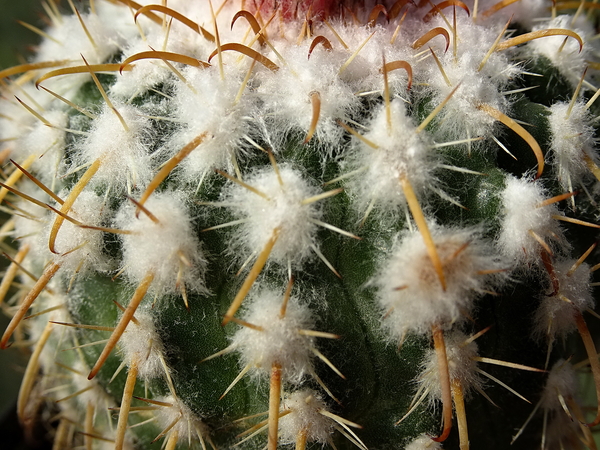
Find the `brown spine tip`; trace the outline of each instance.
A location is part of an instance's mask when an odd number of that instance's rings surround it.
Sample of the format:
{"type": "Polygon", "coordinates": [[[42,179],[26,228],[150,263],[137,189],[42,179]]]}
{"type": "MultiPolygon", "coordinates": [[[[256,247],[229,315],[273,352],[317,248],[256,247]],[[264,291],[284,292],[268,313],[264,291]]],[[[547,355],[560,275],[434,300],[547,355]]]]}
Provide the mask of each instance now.
{"type": "Polygon", "coordinates": [[[359,0],[248,0],[245,6],[250,12],[254,13],[259,12],[268,18],[274,11],[278,10],[285,21],[292,21],[306,18],[307,12],[310,16],[309,19],[326,19],[340,15],[345,6],[353,11],[356,5],[362,2],[359,0]]]}

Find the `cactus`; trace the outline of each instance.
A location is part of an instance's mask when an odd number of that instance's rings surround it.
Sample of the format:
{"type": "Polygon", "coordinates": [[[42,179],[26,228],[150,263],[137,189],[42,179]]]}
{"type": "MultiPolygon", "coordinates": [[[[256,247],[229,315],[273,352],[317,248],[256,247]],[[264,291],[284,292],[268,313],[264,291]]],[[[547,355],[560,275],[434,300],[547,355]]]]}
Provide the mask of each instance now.
{"type": "Polygon", "coordinates": [[[600,423],[600,364],[592,335],[597,240],[599,160],[596,149],[598,45],[594,29],[597,4],[535,0],[462,2],[234,0],[147,2],[100,0],[62,5],[52,0],[42,2],[49,24],[30,62],[1,71],[0,137],[4,162],[0,198],[10,216],[2,228],[9,263],[0,287],[0,298],[11,320],[0,341],[2,349],[14,344],[32,349],[16,408],[21,422],[31,434],[39,422],[50,424],[56,448],[243,448],[408,449],[596,448],[593,428],[600,423]]]}

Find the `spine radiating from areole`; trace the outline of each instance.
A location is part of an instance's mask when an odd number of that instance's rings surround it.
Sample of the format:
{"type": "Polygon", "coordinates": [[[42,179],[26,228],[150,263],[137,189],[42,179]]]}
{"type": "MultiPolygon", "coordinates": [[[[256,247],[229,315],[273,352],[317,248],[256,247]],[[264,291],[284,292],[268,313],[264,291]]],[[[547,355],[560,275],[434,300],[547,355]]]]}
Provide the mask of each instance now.
{"type": "Polygon", "coordinates": [[[0,70],[1,209],[9,214],[1,229],[8,264],[0,288],[0,300],[11,321],[0,338],[0,346],[31,349],[16,410],[30,436],[41,422],[57,448],[114,449],[426,449],[593,449],[600,418],[600,363],[597,357],[596,271],[600,266],[596,245],[599,227],[598,86],[599,53],[595,4],[538,0],[502,1],[247,0],[163,1],[100,0],[62,3],[41,1],[46,26],[28,25],[42,40],[24,64],[0,70]]]}

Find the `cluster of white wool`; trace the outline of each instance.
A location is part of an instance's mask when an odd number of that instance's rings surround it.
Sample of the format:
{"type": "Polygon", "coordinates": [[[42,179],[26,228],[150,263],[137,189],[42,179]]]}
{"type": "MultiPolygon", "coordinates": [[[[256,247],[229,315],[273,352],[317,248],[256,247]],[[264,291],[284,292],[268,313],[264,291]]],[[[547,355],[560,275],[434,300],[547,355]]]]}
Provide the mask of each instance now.
{"type": "Polygon", "coordinates": [[[552,280],[549,284],[548,289],[551,293],[543,297],[535,313],[532,333],[534,337],[547,339],[551,342],[558,337],[564,337],[577,328],[576,321],[576,315],[581,314],[588,308],[593,308],[595,304],[590,283],[590,267],[584,263],[580,265],[573,272],[573,268],[577,261],[568,259],[554,263],[554,270],[552,276],[552,280]],[[554,288],[559,288],[555,293],[554,288]]]}
{"type": "Polygon", "coordinates": [[[289,298],[285,312],[282,317],[283,296],[280,292],[264,289],[247,300],[248,307],[243,315],[243,320],[262,329],[242,327],[232,336],[232,344],[240,356],[240,364],[251,368],[251,373],[257,376],[268,376],[273,365],[279,365],[282,369],[282,379],[294,383],[300,383],[306,373],[313,373],[313,352],[315,337],[300,334],[299,330],[314,329],[314,319],[311,311],[307,305],[303,304],[294,295],[289,298]]]}
{"type": "Polygon", "coordinates": [[[541,182],[531,180],[526,177],[520,179],[508,175],[505,180],[506,185],[501,194],[501,198],[503,209],[503,216],[500,233],[498,239],[498,245],[503,255],[512,260],[515,265],[528,264],[536,264],[540,262],[540,252],[545,251],[537,238],[542,239],[550,247],[557,241],[563,245],[562,232],[557,220],[553,217],[560,214],[555,204],[541,206],[548,196],[541,182]]]}
{"type": "Polygon", "coordinates": [[[423,434],[418,437],[409,443],[405,448],[405,450],[442,450],[442,443],[434,441],[430,435],[423,434]]]}
{"type": "Polygon", "coordinates": [[[227,67],[226,76],[223,80],[217,71],[192,68],[182,71],[188,83],[177,85],[173,98],[175,109],[173,113],[175,119],[182,127],[173,137],[168,146],[168,150],[175,152],[202,134],[206,134],[204,141],[182,162],[183,176],[186,181],[195,183],[213,169],[230,170],[234,168],[233,162],[240,156],[240,148],[243,148],[242,138],[250,134],[250,125],[249,120],[255,111],[256,105],[247,94],[237,98],[244,74],[227,67]]]}
{"type": "MultiPolygon", "coordinates": [[[[311,98],[313,94],[319,95],[320,113],[315,139],[336,147],[343,135],[343,129],[336,123],[337,119],[344,118],[357,108],[359,100],[352,85],[340,77],[339,70],[349,55],[343,51],[328,51],[318,45],[308,58],[310,42],[305,42],[300,45],[288,45],[283,48],[281,53],[287,65],[274,76],[262,76],[257,91],[258,95],[263,102],[262,113],[274,124],[270,125],[283,137],[289,130],[309,130],[313,115],[311,98]]],[[[278,143],[278,135],[270,137],[278,143]]]]}
{"type": "Polygon", "coordinates": [[[287,165],[276,167],[267,167],[252,174],[243,180],[260,194],[243,186],[235,184],[226,196],[226,203],[232,204],[233,214],[244,221],[236,230],[235,246],[247,254],[259,254],[269,242],[276,237],[276,241],[270,254],[270,260],[287,267],[288,263],[297,267],[308,258],[313,251],[311,247],[318,245],[316,239],[317,226],[315,222],[321,219],[322,213],[318,202],[303,202],[323,192],[298,170],[287,165]]]}
{"type": "Polygon", "coordinates": [[[321,411],[328,411],[327,405],[320,394],[310,389],[302,389],[286,395],[282,398],[282,408],[284,412],[290,412],[279,420],[279,434],[281,444],[290,444],[295,443],[301,433],[306,433],[306,440],[310,443],[315,442],[321,444],[325,444],[330,442],[335,423],[332,419],[322,414],[321,411]]]}
{"type": "Polygon", "coordinates": [[[574,87],[578,84],[588,64],[586,60],[591,56],[597,46],[592,38],[597,34],[591,23],[585,18],[585,14],[576,16],[561,15],[542,22],[533,27],[532,31],[544,30],[550,28],[568,30],[574,32],[586,43],[581,49],[579,42],[573,38],[566,38],[562,36],[551,36],[531,41],[527,44],[527,49],[531,51],[534,56],[542,56],[547,58],[574,87]]]}
{"type": "Polygon", "coordinates": [[[92,121],[92,127],[87,137],[79,146],[71,169],[78,169],[100,160],[100,167],[91,181],[92,185],[104,185],[123,193],[125,186],[129,194],[134,187],[144,187],[151,179],[152,175],[148,145],[152,139],[150,122],[139,109],[130,105],[118,103],[114,105],[119,115],[114,112],[108,105],[104,105],[98,117],[92,121]]]}
{"type": "Polygon", "coordinates": [[[399,209],[406,205],[405,195],[401,185],[401,178],[407,178],[415,192],[421,193],[436,183],[432,173],[436,165],[432,150],[432,144],[426,134],[417,132],[413,119],[407,116],[403,100],[396,99],[389,105],[389,110],[384,106],[379,108],[369,126],[369,131],[363,136],[378,147],[376,149],[357,138],[353,151],[347,158],[347,171],[362,171],[349,180],[348,190],[355,198],[356,207],[363,213],[372,204],[383,213],[397,213],[399,209]],[[391,112],[391,124],[387,122],[388,112],[391,112]]]}
{"type": "Polygon", "coordinates": [[[446,284],[445,290],[441,284],[421,234],[417,232],[405,232],[394,246],[389,258],[383,262],[380,272],[372,282],[377,286],[379,303],[386,314],[384,323],[394,338],[402,340],[408,331],[420,334],[429,334],[433,325],[449,326],[464,319],[465,314],[472,309],[474,300],[501,280],[493,275],[482,273],[501,268],[500,262],[489,244],[481,238],[475,229],[446,229],[435,225],[431,231],[438,255],[442,263],[446,284]]]}
{"type": "Polygon", "coordinates": [[[17,163],[21,164],[32,155],[36,157],[29,169],[32,172],[37,174],[38,179],[52,187],[56,182],[56,176],[63,153],[66,134],[64,130],[68,123],[68,117],[66,112],[61,110],[51,110],[46,113],[44,118],[54,126],[49,126],[41,122],[37,122],[31,125],[30,131],[21,135],[15,145],[16,152],[13,152],[13,156],[19,155],[17,163]]]}
{"type": "Polygon", "coordinates": [[[541,405],[545,410],[555,412],[562,412],[563,408],[561,404],[561,398],[566,399],[575,397],[577,393],[577,376],[573,366],[570,362],[561,359],[556,362],[548,374],[541,398],[541,405]]]}
{"type": "MultiPolygon", "coordinates": [[[[474,359],[479,357],[477,344],[473,341],[469,341],[469,337],[460,331],[454,330],[445,334],[445,342],[448,365],[449,376],[451,383],[455,380],[459,382],[466,396],[473,390],[481,391],[483,386],[483,381],[477,371],[477,363],[474,359]]],[[[438,401],[442,399],[442,391],[437,352],[433,349],[429,349],[425,355],[422,364],[422,370],[417,379],[417,381],[428,394],[430,402],[438,401]]]]}
{"type": "Polygon", "coordinates": [[[136,321],[130,323],[119,341],[120,350],[122,353],[123,360],[130,368],[134,363],[137,367],[139,377],[146,380],[159,377],[169,377],[169,374],[165,373],[166,367],[164,360],[164,347],[161,339],[157,331],[152,314],[147,310],[142,310],[141,308],[136,311],[135,317],[136,321]]]}
{"type": "Polygon", "coordinates": [[[86,390],[69,401],[71,401],[85,408],[89,403],[95,406],[99,414],[110,415],[109,408],[118,407],[115,399],[107,393],[103,386],[96,380],[87,380],[87,374],[90,368],[78,359],[74,359],[71,366],[74,371],[68,371],[56,364],[56,357],[47,360],[50,365],[44,368],[51,375],[54,371],[57,378],[62,379],[60,384],[64,384],[64,378],[70,378],[71,384],[63,392],[54,394],[57,398],[66,397],[74,393],[86,390]]]}
{"type": "Polygon", "coordinates": [[[160,397],[156,399],[160,402],[172,405],[173,406],[161,406],[154,413],[161,431],[168,428],[170,426],[169,433],[177,432],[178,442],[182,443],[197,442],[199,439],[202,443],[208,435],[208,427],[202,421],[180,398],[170,395],[165,397],[160,397]]]}
{"type": "Polygon", "coordinates": [[[20,159],[21,151],[27,151],[23,147],[16,145],[19,139],[25,136],[38,124],[39,120],[18,101],[17,98],[21,99],[24,103],[31,107],[37,112],[46,115],[49,113],[54,97],[40,89],[36,89],[33,83],[20,84],[14,83],[6,85],[0,104],[0,139],[6,142],[7,148],[11,149],[11,154],[18,159],[20,159]]]}
{"type": "MultiPolygon", "coordinates": [[[[79,19],[75,14],[71,15],[59,16],[45,32],[51,37],[42,41],[35,56],[35,62],[59,61],[64,60],[73,66],[85,64],[83,57],[90,64],[100,64],[106,62],[124,43],[118,31],[111,26],[109,22],[103,20],[95,14],[82,13],[81,17],[85,24],[90,38],[83,28],[79,19]]],[[[58,77],[43,85],[62,95],[71,96],[75,95],[80,86],[90,78],[86,74],[81,74],[68,77],[58,77]]],[[[49,72],[52,68],[44,71],[49,72]]]]}
{"type": "MultiPolygon", "coordinates": [[[[460,139],[482,137],[490,139],[498,127],[498,122],[486,112],[481,109],[482,104],[488,105],[504,113],[508,113],[510,101],[503,92],[511,80],[523,71],[518,65],[511,63],[508,54],[499,52],[488,54],[504,25],[500,22],[481,24],[476,23],[461,9],[457,14],[456,43],[454,34],[450,32],[450,47],[447,52],[436,51],[436,55],[442,64],[444,75],[430,57],[419,64],[418,69],[422,70],[429,84],[425,91],[433,98],[435,106],[452,94],[441,114],[434,134],[443,139],[460,139]],[[484,27],[488,28],[489,32],[481,32],[484,27]],[[456,54],[453,48],[456,44],[456,54]]],[[[444,27],[446,22],[437,15],[429,24],[429,30],[435,26],[444,27]]]]}
{"type": "Polygon", "coordinates": [[[189,292],[206,292],[203,275],[205,271],[206,263],[195,229],[181,193],[165,192],[153,194],[143,206],[152,214],[152,218],[140,210],[136,212],[136,206],[126,202],[117,214],[116,225],[130,234],[120,234],[123,246],[123,263],[125,277],[133,283],[140,284],[149,274],[153,275],[152,289],[157,295],[177,294],[182,283],[189,292]]]}
{"type": "MultiPolygon", "coordinates": [[[[183,68],[187,83],[178,82],[161,61],[139,61],[108,91],[125,123],[106,105],[93,121],[88,137],[78,142],[71,171],[99,160],[102,164],[91,185],[108,185],[112,191],[143,189],[152,177],[152,164],[147,145],[152,133],[144,112],[127,103],[136,93],[163,82],[173,93],[169,119],[181,125],[157,156],[171,156],[193,139],[206,132],[206,140],[181,163],[183,180],[196,183],[213,168],[233,170],[243,138],[251,135],[252,121],[277,129],[257,132],[263,140],[278,143],[289,130],[308,130],[312,117],[311,95],[318,94],[322,105],[315,138],[331,146],[339,145],[344,130],[335,121],[347,121],[359,103],[356,92],[383,91],[382,61],[407,60],[416,68],[413,86],[426,85],[416,99],[437,105],[461,84],[439,117],[435,139],[488,137],[495,131],[495,121],[480,107],[485,104],[508,114],[508,103],[501,91],[520,70],[503,52],[494,52],[480,71],[480,64],[505,23],[493,17],[482,25],[473,23],[459,10],[457,17],[457,52],[442,52],[440,35],[430,43],[450,79],[449,86],[431,56],[418,62],[412,42],[436,25],[452,31],[438,16],[428,23],[405,23],[394,45],[388,45],[396,24],[380,24],[371,28],[334,23],[348,50],[322,23],[313,26],[333,43],[332,51],[318,45],[308,59],[308,41],[296,46],[297,26],[267,34],[283,58],[263,46],[253,45],[281,67],[274,73],[258,64],[243,96],[236,98],[250,65],[250,59],[225,51],[223,68],[214,57],[211,68],[183,68]],[[375,36],[344,71],[339,69],[373,31],[375,36]]],[[[501,281],[482,272],[502,268],[490,246],[473,230],[444,229],[434,225],[432,232],[448,286],[443,290],[420,233],[404,233],[376,280],[382,309],[389,313],[385,323],[396,339],[409,332],[428,333],[433,325],[447,326],[462,319],[477,297],[501,281]]],[[[437,184],[433,173],[437,165],[430,134],[418,131],[400,98],[406,87],[406,72],[388,73],[392,94],[390,127],[387,123],[387,108],[379,108],[364,135],[379,148],[375,149],[357,139],[351,152],[346,155],[345,171],[362,170],[348,185],[361,213],[373,203],[385,214],[406,206],[400,179],[406,176],[419,196],[437,184]]],[[[316,230],[322,215],[319,204],[302,202],[323,192],[300,171],[283,165],[251,173],[245,181],[265,197],[236,184],[223,199],[236,205],[232,212],[241,220],[232,249],[243,248],[246,256],[260,252],[271,239],[277,239],[269,260],[300,265],[317,245],[316,230]]],[[[132,233],[122,235],[124,275],[135,284],[154,274],[153,290],[159,295],[177,293],[180,282],[188,290],[206,293],[203,278],[206,262],[182,196],[170,192],[153,194],[145,205],[159,223],[127,202],[119,212],[114,224],[132,233]]],[[[182,53],[205,61],[216,45],[174,20],[166,40],[166,28],[149,22],[142,14],[138,19],[145,36],[140,37],[128,9],[98,1],[98,14],[82,15],[95,43],[86,36],[76,16],[63,17],[49,32],[61,43],[45,40],[36,61],[70,59],[73,65],[82,65],[81,53],[93,65],[124,49],[121,59],[152,48],[182,53]]],[[[243,327],[231,338],[243,365],[250,365],[255,374],[266,375],[274,363],[282,366],[285,380],[297,383],[312,370],[314,338],[297,332],[314,327],[315,321],[308,307],[291,296],[284,316],[281,312],[282,294],[264,289],[247,301],[244,320],[261,329],[243,327]]],[[[552,217],[559,212],[555,206],[536,207],[547,197],[540,183],[509,177],[502,198],[505,212],[499,244],[504,255],[518,262],[536,261],[542,248],[530,231],[544,239],[561,238],[560,228],[552,217]]],[[[560,104],[551,107],[552,143],[561,181],[568,180],[569,191],[587,171],[581,152],[593,159],[587,113],[577,102],[568,121],[559,120],[566,105],[560,104]]],[[[41,124],[17,103],[1,102],[1,130],[8,114],[19,127],[30,129],[13,149],[17,155],[45,155],[32,166],[41,179],[51,184],[57,164],[52,162],[64,145],[64,131],[41,124]]],[[[283,409],[292,411],[280,420],[281,443],[293,443],[300,432],[308,429],[308,441],[324,444],[329,441],[334,423],[319,412],[327,407],[318,393],[304,389],[283,398],[283,409]]],[[[119,342],[127,365],[138,360],[139,377],[151,379],[165,374],[160,359],[164,351],[149,312],[138,311],[119,342]]],[[[56,258],[70,273],[91,267],[104,271],[102,233],[66,222],[58,233],[56,258]]],[[[476,372],[477,346],[459,331],[446,336],[450,378],[459,380],[466,391],[483,385],[476,372]]],[[[575,83],[587,53],[579,53],[577,41],[559,36],[538,40],[526,45],[549,58],[575,83]]],[[[182,442],[188,435],[204,436],[206,427],[180,399],[169,397],[160,400],[174,405],[156,411],[162,429],[174,424],[182,442]]],[[[588,268],[584,265],[567,277],[567,263],[556,263],[560,292],[582,310],[591,305],[588,268]]],[[[572,330],[573,306],[554,295],[544,298],[540,332],[546,333],[548,316],[557,335],[572,330]]],[[[103,200],[90,190],[82,192],[69,215],[89,225],[101,225],[106,211],[103,200]]],[[[180,11],[214,33],[210,3],[172,0],[168,6],[180,11]]],[[[59,127],[68,126],[63,104],[56,110],[44,110],[51,97],[28,86],[17,88],[39,105],[46,120],[59,127]]],[[[217,18],[223,42],[242,42],[247,27],[238,25],[230,29],[230,12],[239,10],[240,2],[230,1],[217,18]]],[[[427,355],[421,380],[433,400],[441,398],[437,357],[433,351],[427,355]]],[[[544,407],[560,410],[555,391],[567,396],[573,392],[568,376],[552,374],[545,389],[556,397],[545,401],[544,407]]],[[[59,77],[44,84],[68,96],[89,76],[59,77]]],[[[442,445],[423,435],[408,445],[407,450],[438,450],[442,445]]],[[[549,23],[550,27],[570,27],[560,16],[549,23]]],[[[48,368],[54,364],[54,353],[47,352],[48,368]]],[[[20,234],[28,234],[29,227],[18,225],[20,234]]],[[[79,399],[90,399],[95,390],[79,399]]],[[[0,138],[13,138],[1,131],[0,138]]],[[[45,248],[40,254],[51,256],[45,248]]]]}
{"type": "MultiPolygon", "coordinates": [[[[56,236],[54,261],[59,264],[66,273],[84,273],[90,270],[102,272],[110,268],[103,252],[104,244],[102,232],[94,229],[86,228],[65,220],[56,236]]],[[[102,226],[102,222],[109,216],[110,210],[105,204],[105,199],[90,191],[85,191],[80,194],[69,212],[69,216],[87,226],[102,226]]],[[[55,212],[49,210],[46,214],[47,225],[45,230],[38,237],[40,241],[37,248],[46,250],[41,254],[51,255],[48,246],[49,235],[54,224],[54,220],[57,216],[55,212]]]]}
{"type": "Polygon", "coordinates": [[[595,149],[594,129],[591,124],[593,117],[583,102],[577,102],[573,104],[562,102],[551,105],[548,120],[552,137],[550,146],[552,153],[552,160],[556,170],[558,179],[563,189],[570,192],[579,187],[583,178],[590,173],[588,161],[598,165],[598,159],[595,149]]]}

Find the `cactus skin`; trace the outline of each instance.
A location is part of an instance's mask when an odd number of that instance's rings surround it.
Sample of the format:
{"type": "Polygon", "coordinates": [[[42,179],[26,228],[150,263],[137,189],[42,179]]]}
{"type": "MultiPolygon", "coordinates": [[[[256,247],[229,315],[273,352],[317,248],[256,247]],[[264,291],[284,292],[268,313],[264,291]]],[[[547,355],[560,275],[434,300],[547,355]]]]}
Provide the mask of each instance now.
{"type": "Polygon", "coordinates": [[[31,64],[1,71],[0,135],[7,176],[0,195],[14,216],[2,229],[15,248],[0,291],[12,319],[0,344],[29,343],[33,350],[19,397],[18,414],[25,427],[52,420],[56,448],[259,448],[480,449],[530,448],[593,448],[596,406],[579,397],[578,380],[600,380],[596,351],[585,320],[594,306],[592,274],[596,262],[598,169],[595,90],[596,52],[591,12],[568,10],[566,4],[524,0],[510,4],[443,2],[436,6],[403,2],[268,2],[175,2],[145,6],[126,1],[96,0],[73,14],[45,2],[51,25],[31,64]],[[528,399],[530,405],[507,390],[501,382],[528,399]]]}

